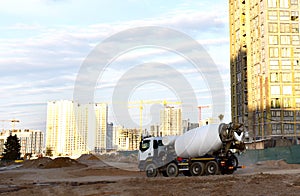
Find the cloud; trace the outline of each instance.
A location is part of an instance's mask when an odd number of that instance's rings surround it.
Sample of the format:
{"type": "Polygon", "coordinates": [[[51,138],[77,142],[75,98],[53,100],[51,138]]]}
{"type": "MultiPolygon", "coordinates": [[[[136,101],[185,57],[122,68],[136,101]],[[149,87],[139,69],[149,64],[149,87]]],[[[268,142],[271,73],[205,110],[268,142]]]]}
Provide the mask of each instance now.
{"type": "MultiPolygon", "coordinates": [[[[20,117],[28,119],[27,125],[45,129],[44,117],[40,121],[41,111],[45,112],[45,105],[39,105],[49,100],[62,99],[72,99],[72,92],[76,75],[83,61],[98,43],[112,35],[123,30],[143,26],[159,26],[168,27],[183,32],[192,37],[205,47],[224,73],[224,79],[229,77],[227,65],[228,48],[225,54],[214,53],[228,46],[228,39],[223,30],[227,30],[227,13],[221,5],[214,12],[210,1],[179,3],[169,2],[156,7],[150,8],[145,7],[147,1],[137,3],[131,0],[130,4],[139,8],[144,8],[145,16],[135,16],[132,12],[125,16],[120,10],[121,5],[117,5],[115,1],[108,3],[102,3],[102,7],[94,1],[88,6],[85,1],[52,1],[48,0],[44,1],[32,0],[26,1],[6,0],[1,2],[0,13],[7,19],[1,22],[0,30],[3,34],[0,39],[0,74],[1,78],[0,83],[1,105],[6,108],[14,108],[4,113],[5,118],[14,117],[20,117]],[[39,110],[39,117],[35,116],[35,109],[39,110]],[[207,12],[201,9],[206,6],[207,12]],[[29,122],[40,122],[35,125],[29,122]],[[158,14],[157,10],[165,10],[158,14]],[[24,111],[28,114],[26,118],[24,111]],[[223,9],[222,13],[219,9],[223,9]],[[116,18],[108,18],[114,16],[116,18]]],[[[99,84],[96,91],[105,91],[104,97],[111,94],[120,77],[131,67],[150,61],[165,63],[173,67],[186,77],[190,83],[202,81],[198,78],[194,80],[194,70],[183,57],[166,50],[141,48],[118,57],[107,69],[102,78],[99,78],[99,84]]],[[[127,5],[125,11],[130,11],[127,5]]],[[[194,89],[197,94],[199,89],[194,89]]],[[[166,77],[163,73],[160,77],[166,77]]],[[[127,3],[122,1],[122,5],[127,3]]]]}

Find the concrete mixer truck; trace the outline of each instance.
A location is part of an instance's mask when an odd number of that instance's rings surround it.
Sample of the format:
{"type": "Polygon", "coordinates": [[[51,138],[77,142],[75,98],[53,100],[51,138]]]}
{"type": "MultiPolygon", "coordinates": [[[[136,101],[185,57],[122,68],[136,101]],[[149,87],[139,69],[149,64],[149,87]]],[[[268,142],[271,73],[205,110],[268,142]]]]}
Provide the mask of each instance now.
{"type": "Polygon", "coordinates": [[[150,137],[146,137],[141,140],[139,149],[138,158],[139,162],[138,166],[141,171],[145,171],[148,177],[155,177],[159,174],[168,177],[176,177],[181,173],[187,176],[213,175],[218,174],[231,174],[239,168],[242,168],[238,164],[238,160],[235,154],[240,153],[246,149],[243,141],[244,137],[244,132],[241,124],[235,124],[231,123],[227,124],[223,123],[219,125],[212,124],[190,130],[182,135],[178,136],[150,137]]]}

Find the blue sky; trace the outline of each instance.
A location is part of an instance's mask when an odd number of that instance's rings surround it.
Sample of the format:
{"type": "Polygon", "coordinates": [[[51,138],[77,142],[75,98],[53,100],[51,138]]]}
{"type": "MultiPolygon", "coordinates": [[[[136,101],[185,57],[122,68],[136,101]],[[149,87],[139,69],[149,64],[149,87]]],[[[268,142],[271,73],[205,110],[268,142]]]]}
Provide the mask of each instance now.
{"type": "MultiPolygon", "coordinates": [[[[94,48],[105,39],[121,31],[132,28],[146,26],[152,26],[167,27],[181,32],[198,41],[207,51],[217,66],[222,77],[226,92],[226,104],[225,121],[230,121],[229,50],[228,8],[227,1],[219,0],[214,1],[206,0],[179,0],[175,1],[121,0],[102,1],[92,0],[88,1],[78,0],[29,0],[25,1],[11,0],[0,0],[0,17],[0,120],[15,119],[21,120],[15,127],[20,128],[38,129],[45,130],[46,122],[46,102],[52,100],[73,99],[73,89],[77,74],[84,60],[94,48]]],[[[199,105],[207,105],[211,104],[207,87],[200,76],[194,72],[190,65],[177,55],[158,49],[145,49],[128,52],[118,58],[107,68],[99,81],[95,91],[95,102],[110,102],[113,91],[120,78],[134,65],[151,61],[160,62],[171,65],[183,75],[194,89],[199,105]]],[[[138,86],[131,94],[130,100],[149,100],[167,99],[171,101],[178,101],[178,97],[168,88],[157,83],[149,83],[138,86]]],[[[145,124],[154,122],[149,119],[150,108],[145,108],[145,124]]],[[[130,109],[131,117],[138,123],[138,110],[130,109]]],[[[197,113],[195,109],[195,113],[184,116],[192,121],[197,121],[197,113]]],[[[208,108],[203,114],[203,119],[211,116],[208,108]]],[[[5,122],[1,124],[1,128],[10,128],[11,124],[5,122]]],[[[110,113],[109,120],[114,121],[114,115],[110,113]]]]}

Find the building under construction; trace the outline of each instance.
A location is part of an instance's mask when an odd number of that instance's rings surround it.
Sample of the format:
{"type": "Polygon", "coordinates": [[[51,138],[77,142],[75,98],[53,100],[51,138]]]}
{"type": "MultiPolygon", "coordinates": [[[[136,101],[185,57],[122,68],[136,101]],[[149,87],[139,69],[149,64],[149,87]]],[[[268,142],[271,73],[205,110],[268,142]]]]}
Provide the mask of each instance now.
{"type": "Polygon", "coordinates": [[[250,138],[255,140],[268,138],[272,136],[281,136],[289,138],[297,139],[300,134],[300,50],[299,17],[300,6],[298,0],[229,0],[230,36],[230,61],[231,83],[231,103],[232,121],[235,123],[243,123],[245,128],[249,133],[250,138]]]}

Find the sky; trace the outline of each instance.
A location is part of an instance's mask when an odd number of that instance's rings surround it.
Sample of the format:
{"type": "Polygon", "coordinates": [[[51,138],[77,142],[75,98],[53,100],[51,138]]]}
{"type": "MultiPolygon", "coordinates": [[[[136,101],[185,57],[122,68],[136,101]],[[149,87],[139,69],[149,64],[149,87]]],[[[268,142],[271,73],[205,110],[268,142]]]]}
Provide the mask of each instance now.
{"type": "MultiPolygon", "coordinates": [[[[112,0],[108,1],[98,0],[28,0],[24,1],[12,0],[0,0],[0,110],[1,130],[11,128],[12,124],[4,120],[16,119],[21,122],[15,124],[15,128],[24,129],[37,129],[45,131],[46,127],[47,107],[47,102],[55,100],[74,100],[74,88],[80,71],[92,52],[106,40],[115,37],[120,38],[128,30],[143,27],[156,27],[158,35],[161,28],[167,28],[187,36],[191,38],[201,45],[214,62],[222,79],[225,91],[225,102],[224,121],[230,122],[230,96],[228,2],[221,0],[168,0],[164,1],[152,0],[112,0]]],[[[167,48],[143,46],[125,51],[117,55],[102,71],[94,88],[94,102],[105,102],[109,104],[109,121],[117,125],[122,117],[117,115],[117,111],[113,111],[111,103],[123,94],[124,89],[130,90],[129,97],[125,97],[128,101],[153,100],[166,100],[170,102],[186,100],[185,92],[176,92],[176,87],[180,85],[181,81],[191,88],[197,100],[197,105],[213,105],[210,85],[205,80],[205,74],[210,72],[209,65],[206,70],[197,71],[191,62],[184,56],[167,48]],[[147,67],[150,62],[149,75],[144,73],[138,74],[138,65],[147,67]],[[162,82],[164,78],[175,79],[174,83],[167,85],[162,82]],[[129,88],[128,84],[136,84],[129,88]],[[158,62],[165,66],[158,66],[158,62]]],[[[154,109],[160,106],[156,104],[144,104],[143,117],[145,126],[158,123],[158,113],[154,109]]],[[[193,106],[192,110],[184,114],[183,118],[195,123],[198,119],[198,110],[193,106]]],[[[128,111],[132,119],[138,126],[139,118],[139,108],[132,106],[128,111]]],[[[212,117],[212,107],[202,110],[202,119],[212,117]]],[[[149,32],[143,31],[144,35],[133,35],[137,37],[147,37],[149,32]]],[[[114,44],[115,48],[119,46],[119,42],[114,44]]],[[[188,107],[190,103],[184,103],[188,107]]]]}

